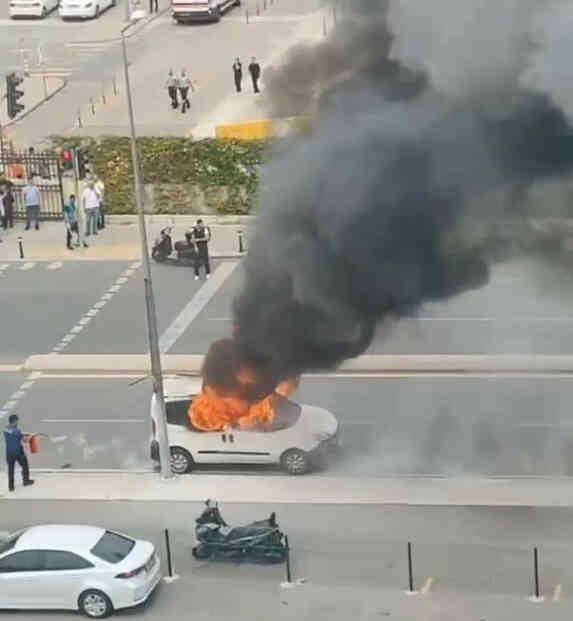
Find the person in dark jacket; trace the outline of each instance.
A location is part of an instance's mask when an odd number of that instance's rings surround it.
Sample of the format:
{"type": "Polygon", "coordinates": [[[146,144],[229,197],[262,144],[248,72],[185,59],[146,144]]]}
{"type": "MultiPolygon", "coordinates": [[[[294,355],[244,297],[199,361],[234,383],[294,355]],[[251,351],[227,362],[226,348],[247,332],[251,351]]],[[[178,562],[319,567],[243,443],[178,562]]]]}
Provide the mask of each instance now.
{"type": "Polygon", "coordinates": [[[209,227],[205,226],[202,219],[198,219],[191,232],[190,238],[195,246],[196,250],[194,269],[195,275],[195,280],[199,279],[201,265],[203,265],[205,269],[205,273],[207,280],[210,276],[210,266],[208,244],[211,239],[211,233],[209,227]]]}
{"type": "Polygon", "coordinates": [[[25,434],[19,429],[18,424],[19,420],[17,415],[14,414],[9,416],[9,423],[4,430],[4,437],[6,445],[6,458],[8,469],[8,483],[9,491],[14,491],[14,473],[16,461],[20,466],[22,471],[23,485],[28,486],[34,483],[30,478],[28,461],[22,444],[24,440],[30,434],[25,434]]]}
{"type": "Polygon", "coordinates": [[[3,209],[2,225],[4,229],[13,228],[14,226],[14,197],[11,190],[10,184],[7,182],[0,185],[0,200],[2,201],[3,209]]]}
{"type": "Polygon", "coordinates": [[[236,92],[241,92],[242,88],[242,76],[243,78],[242,69],[242,64],[239,58],[237,57],[232,67],[233,69],[234,80],[236,92]]]}
{"type": "Polygon", "coordinates": [[[255,93],[259,93],[258,81],[259,81],[261,73],[261,68],[257,61],[255,57],[252,57],[251,62],[248,68],[252,79],[253,87],[255,93]]]}

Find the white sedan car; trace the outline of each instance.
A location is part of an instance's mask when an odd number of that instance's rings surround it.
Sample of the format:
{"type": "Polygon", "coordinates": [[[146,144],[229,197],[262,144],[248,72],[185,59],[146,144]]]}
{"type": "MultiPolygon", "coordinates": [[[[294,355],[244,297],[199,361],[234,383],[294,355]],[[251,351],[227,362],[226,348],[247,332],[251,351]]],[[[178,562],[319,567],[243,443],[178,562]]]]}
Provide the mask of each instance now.
{"type": "Polygon", "coordinates": [[[9,13],[11,18],[22,17],[44,17],[58,6],[60,0],[10,0],[9,5],[9,13]]]}
{"type": "Polygon", "coordinates": [[[160,581],[160,563],[153,544],[100,528],[89,526],[44,525],[27,528],[0,539],[0,609],[71,609],[80,611],[90,618],[100,619],[110,615],[114,610],[136,606],[147,599],[160,581]]]}
{"type": "MultiPolygon", "coordinates": [[[[201,380],[179,377],[165,380],[165,395],[172,470],[179,474],[190,472],[196,464],[278,464],[288,473],[294,475],[305,474],[310,470],[315,458],[340,447],[339,423],[331,412],[315,406],[301,405],[287,401],[280,407],[271,430],[234,430],[223,432],[206,432],[195,429],[190,423],[188,412],[193,396],[201,391],[201,380]]],[[[159,450],[157,438],[158,405],[154,395],[151,401],[152,434],[150,448],[152,460],[159,461],[159,450]]]]}
{"type": "Polygon", "coordinates": [[[96,18],[105,10],[116,5],[116,0],[60,0],[59,10],[59,14],[62,19],[85,19],[96,18]]]}

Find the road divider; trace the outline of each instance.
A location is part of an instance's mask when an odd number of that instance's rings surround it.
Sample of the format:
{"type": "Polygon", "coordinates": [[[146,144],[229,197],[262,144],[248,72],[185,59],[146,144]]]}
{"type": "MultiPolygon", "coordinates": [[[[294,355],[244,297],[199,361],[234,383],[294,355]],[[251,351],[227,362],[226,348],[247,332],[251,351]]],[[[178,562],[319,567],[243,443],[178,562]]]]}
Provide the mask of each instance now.
{"type": "Polygon", "coordinates": [[[65,470],[50,472],[36,471],[36,486],[21,488],[10,494],[4,488],[0,488],[0,498],[15,500],[99,501],[202,502],[209,497],[225,503],[314,504],[413,505],[423,506],[504,507],[573,507],[573,488],[570,478],[518,478],[480,478],[462,477],[450,478],[416,477],[369,478],[261,476],[243,475],[184,475],[165,481],[157,473],[137,471],[82,471],[65,470]]]}
{"type": "MultiPolygon", "coordinates": [[[[541,374],[573,374],[573,355],[363,355],[347,361],[335,370],[323,374],[352,375],[358,374],[371,375],[387,374],[392,375],[436,375],[459,374],[465,375],[510,374],[522,375],[541,374]]],[[[72,373],[140,373],[144,375],[150,372],[148,354],[106,354],[90,355],[56,354],[33,355],[24,362],[23,369],[27,371],[72,373]]],[[[162,356],[163,371],[167,374],[180,374],[199,375],[202,367],[204,356],[191,354],[187,355],[167,354],[162,356]]]]}

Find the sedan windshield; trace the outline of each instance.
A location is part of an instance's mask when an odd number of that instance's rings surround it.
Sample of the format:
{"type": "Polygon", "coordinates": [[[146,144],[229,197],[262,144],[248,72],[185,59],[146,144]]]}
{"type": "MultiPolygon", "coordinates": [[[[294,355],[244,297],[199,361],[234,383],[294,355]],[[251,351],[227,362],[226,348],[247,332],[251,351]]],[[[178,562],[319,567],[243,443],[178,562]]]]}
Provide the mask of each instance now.
{"type": "Polygon", "coordinates": [[[102,537],[92,549],[91,553],[95,556],[110,563],[118,563],[125,559],[135,545],[135,541],[127,537],[107,530],[102,537]]]}
{"type": "Polygon", "coordinates": [[[0,555],[5,553],[11,550],[16,544],[18,540],[24,531],[19,531],[9,535],[5,538],[0,537],[0,555]]]}

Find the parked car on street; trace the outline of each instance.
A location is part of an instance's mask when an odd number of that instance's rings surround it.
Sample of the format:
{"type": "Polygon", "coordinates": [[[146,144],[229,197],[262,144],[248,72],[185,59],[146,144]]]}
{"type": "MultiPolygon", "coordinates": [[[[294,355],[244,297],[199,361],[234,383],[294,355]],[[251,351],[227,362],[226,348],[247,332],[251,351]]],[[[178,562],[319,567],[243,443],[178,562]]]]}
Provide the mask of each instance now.
{"type": "Polygon", "coordinates": [[[116,5],[116,0],[60,0],[59,11],[59,15],[63,20],[70,19],[84,19],[97,18],[105,10],[116,5]]]}
{"type": "Polygon", "coordinates": [[[241,0],[171,0],[172,15],[177,23],[188,22],[186,23],[211,21],[215,22],[219,21],[224,13],[233,7],[241,5],[241,0]]]}
{"type": "Polygon", "coordinates": [[[37,17],[42,18],[47,16],[50,12],[58,7],[59,0],[10,0],[9,5],[9,14],[11,18],[22,17],[37,17]]]}
{"type": "MultiPolygon", "coordinates": [[[[193,428],[188,413],[192,398],[201,391],[201,380],[193,378],[176,377],[165,380],[165,396],[172,471],[179,474],[190,472],[196,464],[279,464],[288,474],[301,475],[310,471],[317,459],[340,447],[340,436],[339,423],[331,412],[316,406],[302,405],[286,400],[277,411],[276,418],[270,430],[238,429],[222,432],[206,432],[193,428]]],[[[157,422],[159,418],[158,404],[153,394],[151,404],[152,434],[150,444],[150,452],[153,460],[159,461],[159,452],[157,422]]]]}
{"type": "Polygon", "coordinates": [[[99,619],[109,616],[116,610],[135,606],[147,600],[161,579],[160,562],[153,544],[102,528],[90,526],[42,525],[27,528],[0,538],[0,609],[67,609],[78,610],[90,618],[99,619]]]}

